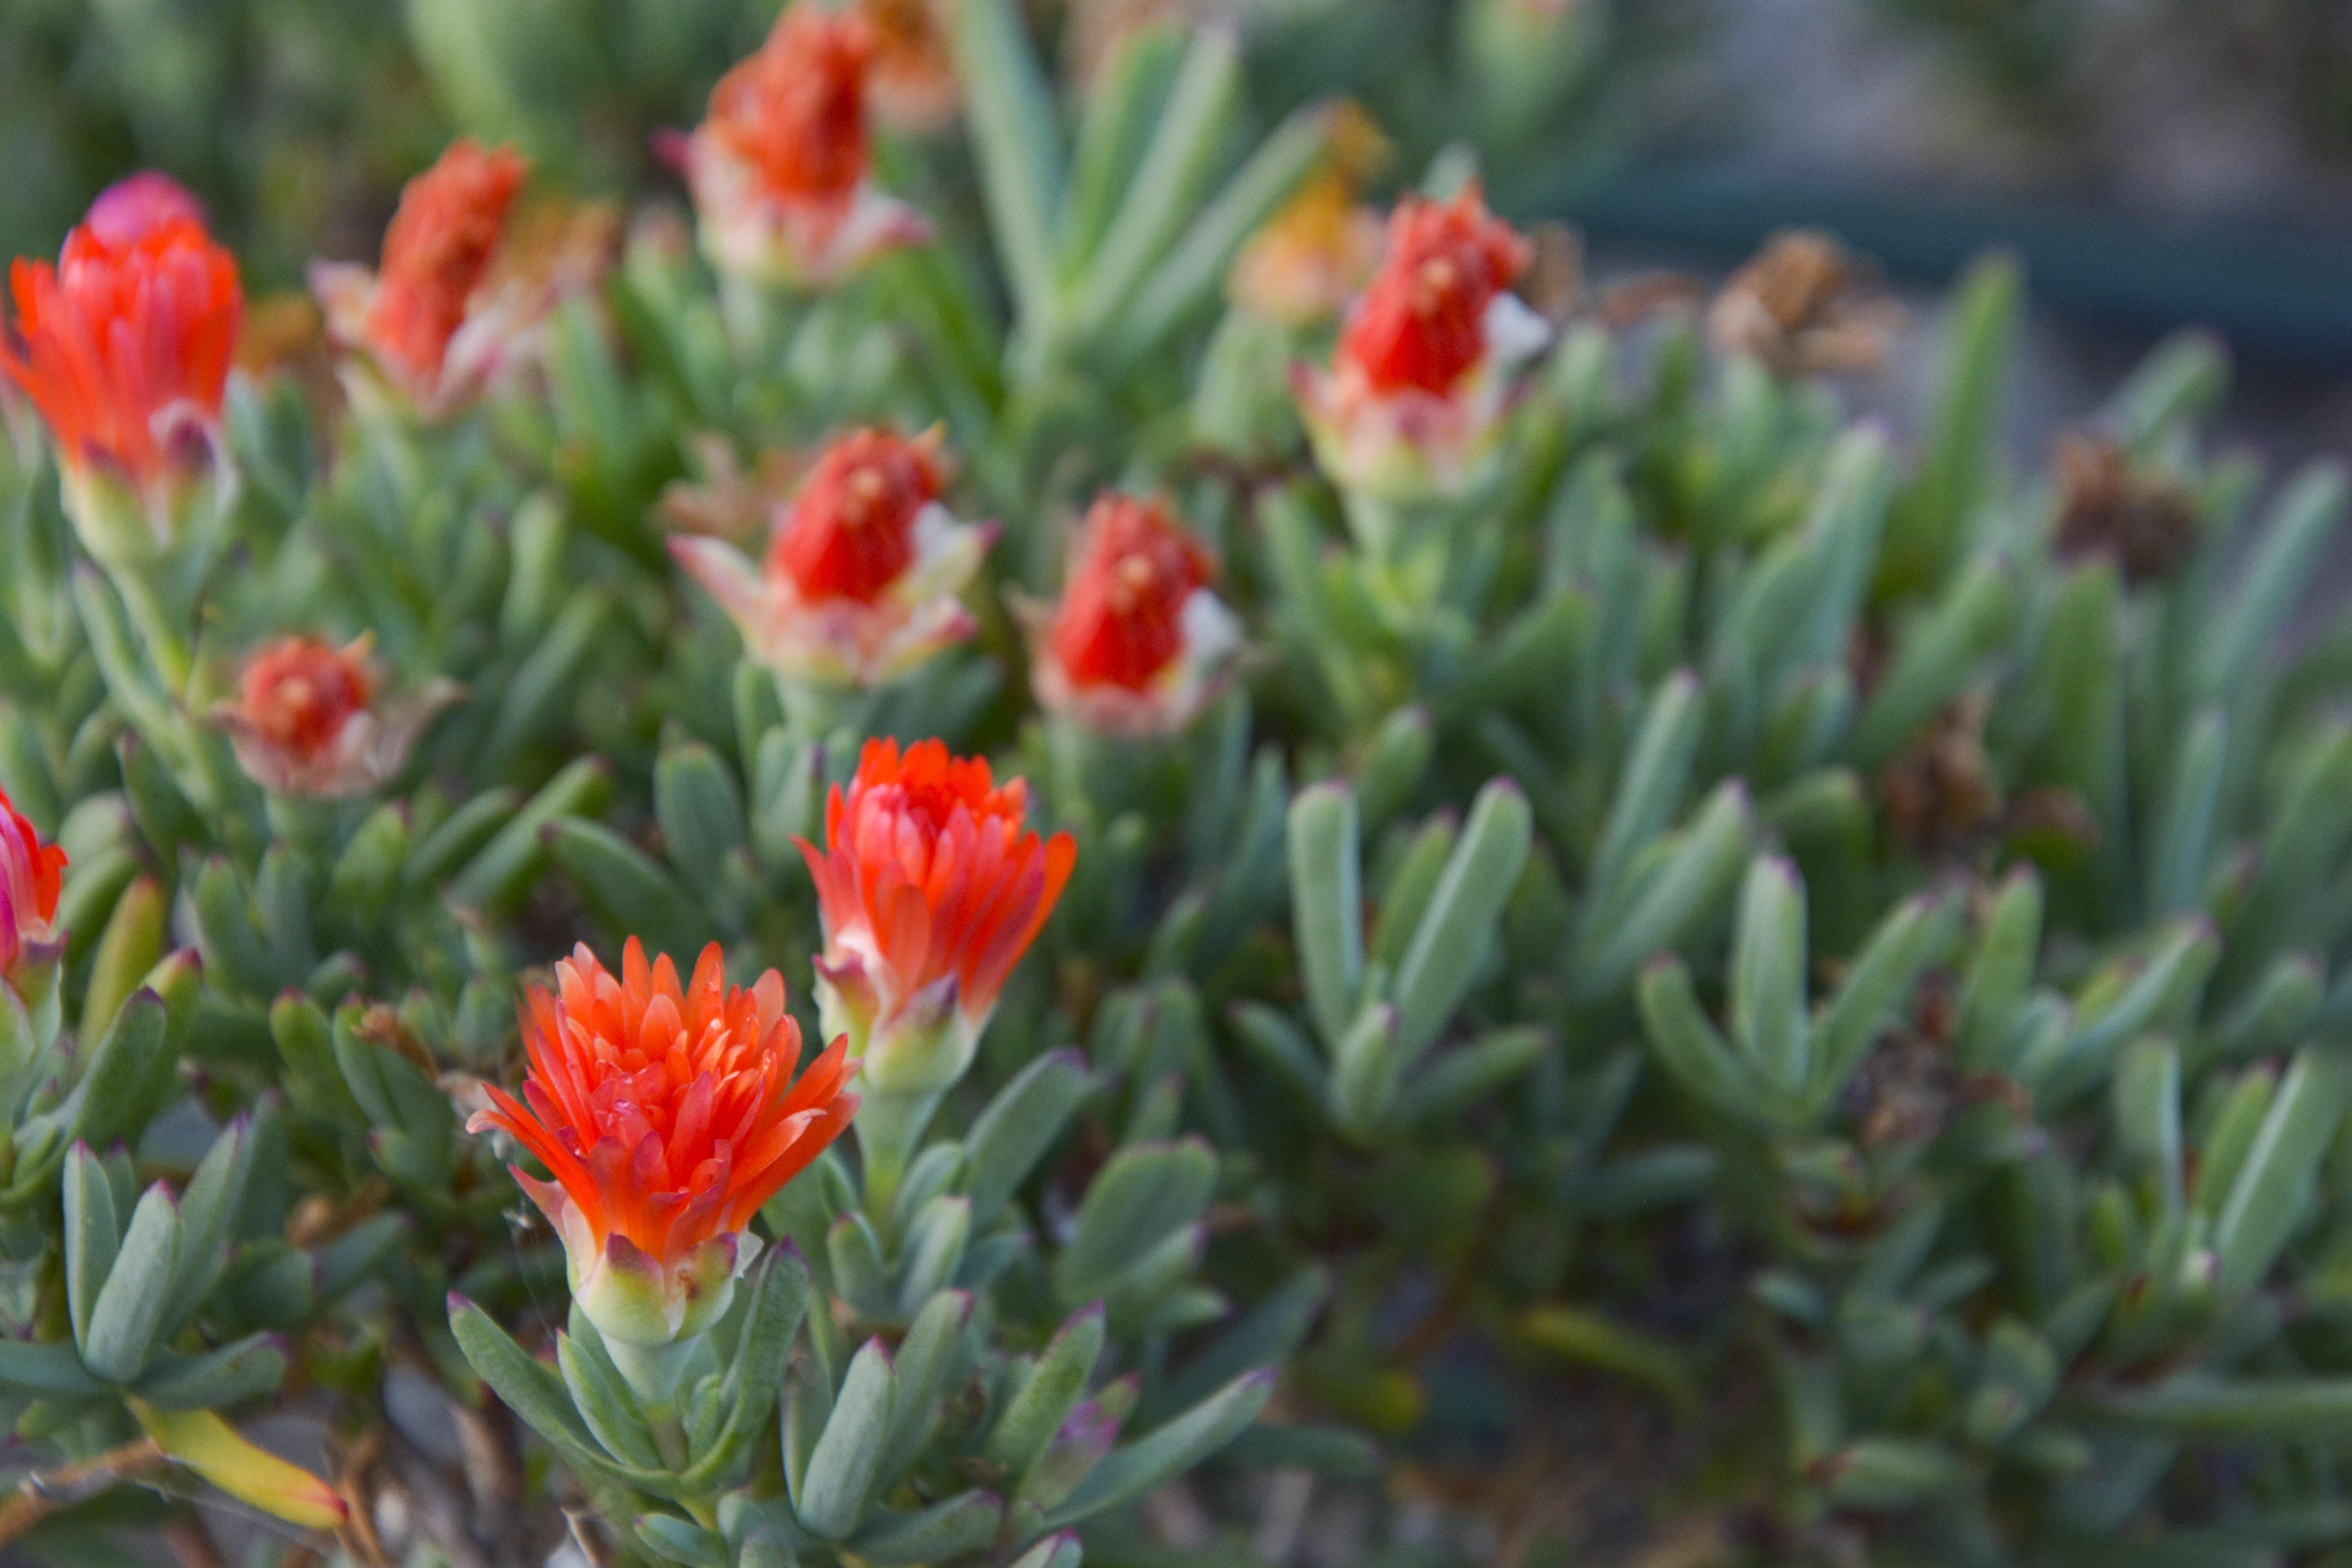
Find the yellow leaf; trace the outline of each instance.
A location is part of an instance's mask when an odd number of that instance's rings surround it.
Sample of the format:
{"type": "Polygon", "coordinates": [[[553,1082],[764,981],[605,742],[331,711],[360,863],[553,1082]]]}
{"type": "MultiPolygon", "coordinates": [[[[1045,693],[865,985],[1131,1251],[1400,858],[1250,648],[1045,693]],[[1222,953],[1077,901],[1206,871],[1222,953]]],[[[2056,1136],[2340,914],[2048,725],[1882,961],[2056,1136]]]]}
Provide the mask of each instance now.
{"type": "Polygon", "coordinates": [[[322,1531],[337,1531],[345,1521],[348,1513],[343,1500],[326,1480],[254,1445],[212,1411],[164,1412],[136,1399],[128,1399],[131,1411],[161,1449],[228,1494],[298,1526],[322,1531]]]}

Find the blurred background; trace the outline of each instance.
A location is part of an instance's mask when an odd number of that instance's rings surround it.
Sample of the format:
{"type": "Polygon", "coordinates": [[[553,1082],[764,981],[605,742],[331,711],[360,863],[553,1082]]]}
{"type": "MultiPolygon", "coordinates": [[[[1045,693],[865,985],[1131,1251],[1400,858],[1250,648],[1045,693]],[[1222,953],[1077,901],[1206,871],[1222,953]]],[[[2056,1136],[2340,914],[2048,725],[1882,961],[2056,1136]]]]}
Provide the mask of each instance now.
{"type": "MultiPolygon", "coordinates": [[[[1033,20],[1077,79],[1118,28],[1167,11],[1229,17],[1247,33],[1255,107],[1267,121],[1297,100],[1339,91],[1364,102],[1396,146],[1391,176],[1408,180],[1445,147],[1474,149],[1497,204],[1523,220],[1565,218],[1583,231],[1595,274],[1660,266],[1717,276],[1790,224],[1834,229],[1914,300],[1930,300],[1971,255],[2003,245],[2024,261],[2039,313],[2020,414],[2030,431],[2079,412],[2156,333],[2198,321],[2227,336],[2242,369],[2233,418],[2282,460],[2352,437],[2352,5],[2339,0],[1032,0],[1033,20]]],[[[521,144],[552,178],[580,193],[638,195],[662,187],[648,133],[695,120],[712,80],[764,33],[777,0],[26,0],[0,3],[0,253],[50,253],[98,189],[135,166],[162,166],[202,194],[259,289],[297,287],[309,257],[370,255],[401,184],[457,131],[521,144]]],[[[908,28],[933,0],[857,0],[908,28]]]]}

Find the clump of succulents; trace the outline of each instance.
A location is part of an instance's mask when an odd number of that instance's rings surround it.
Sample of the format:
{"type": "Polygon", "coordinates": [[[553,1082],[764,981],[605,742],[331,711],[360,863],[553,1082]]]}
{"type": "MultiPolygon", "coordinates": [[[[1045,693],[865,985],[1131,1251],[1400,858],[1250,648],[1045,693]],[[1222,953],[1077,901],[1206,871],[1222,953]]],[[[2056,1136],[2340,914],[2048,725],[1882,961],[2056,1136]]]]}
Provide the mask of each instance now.
{"type": "Polygon", "coordinates": [[[2198,439],[2224,368],[2202,339],[2170,343],[2042,469],[2012,470],[1991,443],[2019,285],[1991,262],[1958,292],[1926,436],[1907,452],[1810,376],[1869,362],[1888,318],[1833,244],[1793,236],[1735,278],[1705,318],[1631,319],[1560,288],[1457,159],[1379,212],[1359,113],[1324,103],[1250,125],[1234,37],[1148,22],[1113,32],[1084,89],[1061,98],[1005,0],[940,5],[926,78],[869,16],[795,4],[674,144],[692,205],[613,220],[531,194],[520,154],[461,140],[408,186],[375,268],[320,267],[321,341],[244,334],[240,273],[184,190],[141,174],[102,195],[56,261],[19,262],[0,347],[0,1383],[23,1471],[0,1541],[68,1563],[136,1528],[200,1563],[260,1518],[259,1562],[915,1565],[1349,1560],[2028,1563],[2273,1561],[2352,1538],[2338,1456],[2352,1429],[2346,1318],[2352,869],[2352,632],[2297,621],[2345,501],[2332,468],[2282,487],[2198,439]],[[961,108],[968,138],[875,132],[868,103],[961,108]]]}

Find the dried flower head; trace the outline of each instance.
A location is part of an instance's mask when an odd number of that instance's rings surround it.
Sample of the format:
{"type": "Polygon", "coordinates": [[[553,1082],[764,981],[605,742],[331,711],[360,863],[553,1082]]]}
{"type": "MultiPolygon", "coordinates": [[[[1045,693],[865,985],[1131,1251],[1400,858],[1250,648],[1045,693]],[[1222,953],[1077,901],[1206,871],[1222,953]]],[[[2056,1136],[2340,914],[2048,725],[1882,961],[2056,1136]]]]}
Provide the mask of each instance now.
{"type": "Polygon", "coordinates": [[[1882,290],[1875,275],[1829,236],[1809,231],[1789,231],[1774,236],[1762,251],[1732,275],[1716,299],[1706,318],[1709,336],[1719,353],[1750,355],[1784,375],[1805,375],[1875,371],[1883,363],[1902,314],[1882,290]]]}
{"type": "Polygon", "coordinates": [[[2117,442],[2097,436],[2069,434],[2061,437],[2054,448],[2062,499],[2052,546],[2059,560],[2072,562],[2101,556],[2115,563],[2128,583],[2144,583],[2169,578],[2192,558],[2202,542],[2194,498],[2178,480],[2137,468],[2117,442]]]}

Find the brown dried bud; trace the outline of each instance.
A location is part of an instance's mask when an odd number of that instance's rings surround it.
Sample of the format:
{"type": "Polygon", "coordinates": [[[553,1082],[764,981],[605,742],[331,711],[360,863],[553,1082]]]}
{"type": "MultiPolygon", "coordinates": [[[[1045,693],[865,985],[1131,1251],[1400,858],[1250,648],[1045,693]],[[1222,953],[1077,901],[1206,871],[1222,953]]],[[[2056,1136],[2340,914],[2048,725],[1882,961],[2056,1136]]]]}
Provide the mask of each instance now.
{"type": "Polygon", "coordinates": [[[2171,477],[2137,469],[2121,446],[2107,437],[2071,433],[2059,438],[2054,454],[2062,496],[2053,546],[2058,560],[2071,562],[2100,557],[2113,561],[2129,583],[2162,580],[2181,569],[2200,543],[2200,531],[2192,496],[2171,477]]]}
{"type": "Polygon", "coordinates": [[[1809,231],[1787,231],[1774,237],[1759,255],[1735,272],[1716,299],[1707,318],[1709,339],[1719,353],[1750,355],[1786,376],[1873,372],[1883,364],[1901,311],[1885,294],[1874,268],[1850,255],[1832,237],[1809,231]]]}

